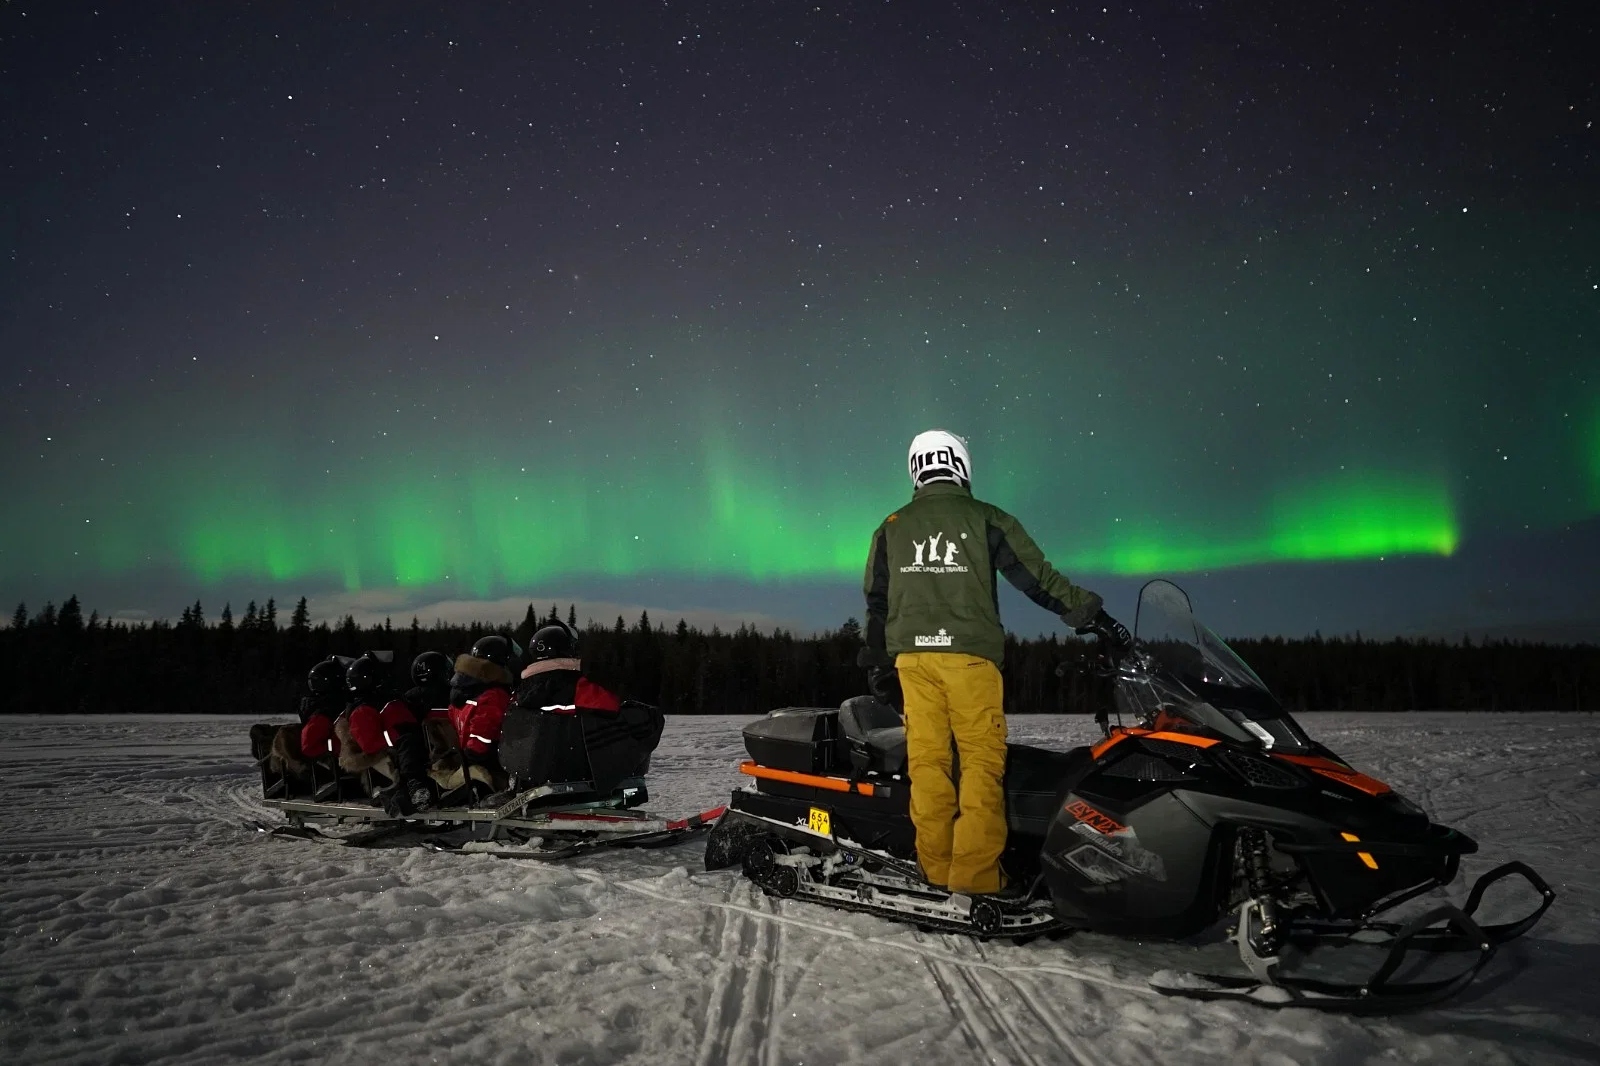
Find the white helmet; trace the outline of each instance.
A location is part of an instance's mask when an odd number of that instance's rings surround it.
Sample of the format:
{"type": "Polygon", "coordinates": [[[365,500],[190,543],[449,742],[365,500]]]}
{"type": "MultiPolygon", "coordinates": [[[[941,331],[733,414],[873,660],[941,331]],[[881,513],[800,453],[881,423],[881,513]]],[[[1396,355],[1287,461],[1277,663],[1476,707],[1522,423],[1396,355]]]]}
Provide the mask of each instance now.
{"type": "Polygon", "coordinates": [[[943,430],[929,430],[917,435],[911,443],[908,456],[908,470],[914,486],[918,487],[936,481],[953,481],[970,488],[971,464],[965,439],[943,430]]]}

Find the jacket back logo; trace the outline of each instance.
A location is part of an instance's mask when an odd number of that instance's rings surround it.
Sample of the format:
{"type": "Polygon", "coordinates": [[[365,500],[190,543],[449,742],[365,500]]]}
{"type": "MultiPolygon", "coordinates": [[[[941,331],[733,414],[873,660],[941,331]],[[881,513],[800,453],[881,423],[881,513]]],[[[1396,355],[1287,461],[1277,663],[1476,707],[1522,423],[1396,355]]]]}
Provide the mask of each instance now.
{"type": "Polygon", "coordinates": [[[961,548],[953,539],[944,538],[942,530],[925,539],[913,541],[914,559],[911,565],[900,567],[900,573],[967,573],[969,567],[955,563],[961,548]]]}
{"type": "Polygon", "coordinates": [[[919,634],[914,636],[914,646],[921,647],[948,647],[953,646],[953,638],[944,628],[940,628],[936,635],[925,635],[919,634]]]}

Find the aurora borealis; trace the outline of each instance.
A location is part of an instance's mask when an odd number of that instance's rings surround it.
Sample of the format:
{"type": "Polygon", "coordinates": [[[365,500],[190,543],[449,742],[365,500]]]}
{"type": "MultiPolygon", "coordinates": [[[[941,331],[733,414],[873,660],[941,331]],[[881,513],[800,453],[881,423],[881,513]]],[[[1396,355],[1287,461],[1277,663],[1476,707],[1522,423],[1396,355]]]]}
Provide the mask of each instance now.
{"type": "Polygon", "coordinates": [[[1356,4],[1314,15],[1289,4],[1192,4],[1165,15],[1051,4],[617,4],[599,6],[165,7],[113,12],[63,3],[0,7],[4,215],[0,217],[0,422],[8,519],[0,529],[0,595],[35,606],[70,594],[120,616],[173,616],[184,603],[308,596],[326,612],[360,608],[374,594],[397,619],[442,601],[603,601],[831,624],[861,610],[856,586],[871,529],[906,496],[904,448],[915,431],[942,425],[970,438],[978,493],[1016,514],[1061,568],[1123,605],[1142,577],[1188,575],[1218,600],[1233,631],[1442,631],[1600,619],[1600,206],[1593,17],[1455,8],[1437,17],[1356,4]]]}

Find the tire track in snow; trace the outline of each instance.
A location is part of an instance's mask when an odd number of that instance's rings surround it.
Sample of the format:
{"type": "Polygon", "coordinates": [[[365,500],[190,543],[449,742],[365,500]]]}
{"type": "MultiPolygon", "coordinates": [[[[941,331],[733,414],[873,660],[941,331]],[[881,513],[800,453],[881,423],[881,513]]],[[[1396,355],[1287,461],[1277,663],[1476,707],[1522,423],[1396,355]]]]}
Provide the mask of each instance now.
{"type": "Polygon", "coordinates": [[[708,1012],[696,1058],[697,1066],[720,1066],[725,1063],[767,1063],[776,1055],[778,990],[777,966],[783,926],[757,920],[760,914],[751,908],[722,910],[717,949],[718,963],[708,1001],[708,1012]]]}
{"type": "Polygon", "coordinates": [[[1022,967],[1010,966],[935,950],[894,937],[863,935],[852,930],[792,916],[763,911],[728,900],[686,898],[651,888],[639,881],[610,881],[591,871],[575,871],[581,877],[663,902],[680,906],[711,908],[746,914],[758,920],[786,925],[835,938],[891,949],[968,968],[1008,973],[1031,973],[1067,977],[1090,984],[1157,999],[1161,995],[1146,984],[1119,979],[1057,963],[1047,963],[1022,967]]]}
{"type": "Polygon", "coordinates": [[[986,994],[981,984],[970,971],[947,962],[924,958],[923,962],[932,975],[944,999],[976,1052],[988,1061],[1009,1066],[1040,1066],[1039,1061],[1025,1047],[1021,1035],[1005,1012],[986,994]],[[1009,1055],[996,1053],[1003,1043],[1009,1050],[1009,1055]]]}
{"type": "MultiPolygon", "coordinates": [[[[1057,1046],[1065,1050],[1078,1066],[1093,1066],[1101,1060],[1089,1048],[1081,1036],[1075,1033],[1057,1011],[1048,1006],[1047,997],[1041,996],[1037,986],[1037,975],[1020,973],[1005,967],[996,967],[994,972],[1014,989],[1018,997],[1037,1023],[1049,1034],[1057,1046]]],[[[989,962],[988,953],[983,943],[971,943],[971,953],[985,963],[989,962]]]]}

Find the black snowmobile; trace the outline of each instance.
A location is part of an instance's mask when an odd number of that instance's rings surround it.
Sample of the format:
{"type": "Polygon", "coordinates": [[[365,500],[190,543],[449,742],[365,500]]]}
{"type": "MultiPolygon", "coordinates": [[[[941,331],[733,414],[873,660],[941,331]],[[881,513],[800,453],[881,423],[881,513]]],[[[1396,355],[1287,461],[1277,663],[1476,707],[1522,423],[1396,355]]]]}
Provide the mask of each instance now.
{"type": "Polygon", "coordinates": [[[1012,743],[1004,782],[1009,833],[1002,864],[1016,893],[968,898],[927,884],[916,866],[903,728],[894,709],[861,696],[836,709],[785,708],[744,729],[752,787],[738,788],[707,842],[706,868],[738,866],[765,891],[979,937],[1018,937],[1081,929],[1133,937],[1183,938],[1203,933],[1226,914],[1248,977],[1163,973],[1151,982],[1161,992],[1203,998],[1240,998],[1271,1006],[1392,1010],[1442,999],[1469,984],[1501,944],[1530,930],[1555,898],[1549,886],[1524,863],[1509,862],[1480,876],[1462,907],[1436,901],[1403,921],[1385,920],[1395,909],[1455,880],[1461,856],[1477,851],[1474,840],[1440,824],[1385,784],[1357,771],[1308,736],[1248,666],[1193,615],[1185,592],[1160,579],[1141,590],[1133,648],[1121,663],[1101,662],[1113,678],[1116,724],[1102,713],[1103,741],[1063,752],[1012,743]],[[1490,925],[1474,918],[1488,888],[1517,877],[1541,896],[1535,908],[1516,921],[1490,925]],[[1468,961],[1437,978],[1430,962],[1454,952],[1468,961]],[[1351,961],[1359,960],[1366,976],[1349,979],[1351,961]],[[1339,956],[1330,972],[1317,960],[1339,956]]]}
{"type": "MultiPolygon", "coordinates": [[[[438,806],[401,815],[385,810],[379,799],[392,783],[377,771],[347,774],[331,756],[309,761],[306,773],[274,772],[262,758],[264,802],[284,812],[286,823],[275,827],[257,822],[255,828],[275,836],[319,840],[360,847],[420,844],[432,850],[554,860],[605,847],[661,847],[681,843],[706,831],[724,811],[722,807],[681,818],[669,818],[641,809],[649,799],[645,778],[664,723],[659,708],[627,700],[618,715],[546,714],[515,706],[507,714],[500,742],[486,755],[471,755],[453,746],[434,752],[437,764],[451,763],[460,785],[441,794],[438,806]],[[353,830],[339,835],[323,831],[335,826],[353,830]]],[[[434,738],[454,735],[447,727],[430,731],[434,738]]]]}

